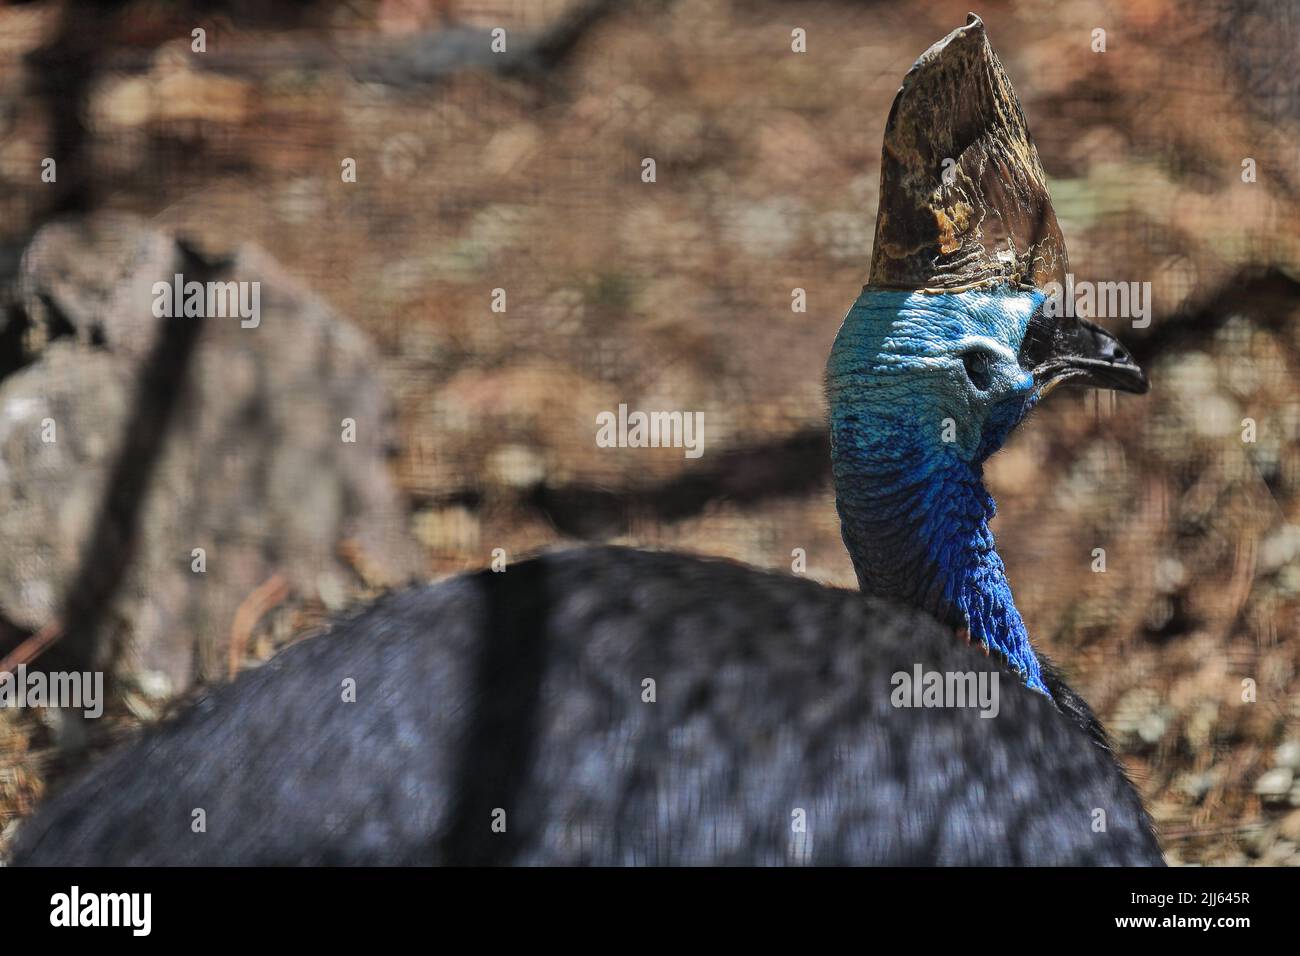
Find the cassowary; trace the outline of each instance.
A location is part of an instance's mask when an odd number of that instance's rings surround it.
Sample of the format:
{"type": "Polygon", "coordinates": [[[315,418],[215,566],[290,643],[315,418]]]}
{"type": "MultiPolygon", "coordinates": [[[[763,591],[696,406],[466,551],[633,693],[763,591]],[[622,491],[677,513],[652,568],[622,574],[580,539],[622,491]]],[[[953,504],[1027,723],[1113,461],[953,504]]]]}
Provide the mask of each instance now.
{"type": "Polygon", "coordinates": [[[982,465],[1043,395],[1062,382],[1145,392],[1147,379],[1107,331],[1054,309],[1046,291],[1065,274],[1065,250],[1022,111],[976,17],[923,54],[904,80],[888,120],[871,279],[844,320],[827,369],[835,497],[861,594],[716,560],[604,547],[549,554],[511,567],[399,592],[211,693],[176,719],[109,754],[51,799],[22,829],[14,858],[25,864],[1162,864],[1150,820],[1091,711],[1030,642],[988,527],[995,507],[982,482],[982,465]]]}

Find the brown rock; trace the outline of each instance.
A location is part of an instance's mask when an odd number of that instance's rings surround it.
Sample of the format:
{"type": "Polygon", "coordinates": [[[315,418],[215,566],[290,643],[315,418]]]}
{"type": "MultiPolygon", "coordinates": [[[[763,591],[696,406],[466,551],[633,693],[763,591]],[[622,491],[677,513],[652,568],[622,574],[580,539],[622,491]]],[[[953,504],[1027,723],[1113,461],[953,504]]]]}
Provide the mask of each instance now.
{"type": "Polygon", "coordinates": [[[288,580],[291,600],[346,605],[378,585],[400,583],[418,572],[421,561],[407,531],[407,515],[387,470],[389,403],[375,371],[378,358],[365,338],[255,247],[242,247],[213,275],[221,281],[260,282],[260,321],[252,328],[233,318],[153,318],[146,290],[184,267],[174,241],[138,222],[97,220],[42,229],[30,246],[23,279],[28,301],[56,304],[33,317],[52,335],[56,319],[76,332],[43,348],[38,360],[0,384],[0,615],[26,628],[37,628],[59,615],[80,564],[126,433],[132,425],[143,358],[165,322],[204,322],[159,461],[146,486],[130,566],[112,602],[110,637],[127,649],[118,670],[177,692],[196,680],[224,675],[228,640],[236,611],[251,591],[277,573],[288,580]],[[204,551],[206,571],[191,570],[198,548],[204,551]],[[43,423],[53,422],[55,442],[42,441],[43,423]],[[346,422],[355,423],[355,441],[344,441],[346,422]]]}

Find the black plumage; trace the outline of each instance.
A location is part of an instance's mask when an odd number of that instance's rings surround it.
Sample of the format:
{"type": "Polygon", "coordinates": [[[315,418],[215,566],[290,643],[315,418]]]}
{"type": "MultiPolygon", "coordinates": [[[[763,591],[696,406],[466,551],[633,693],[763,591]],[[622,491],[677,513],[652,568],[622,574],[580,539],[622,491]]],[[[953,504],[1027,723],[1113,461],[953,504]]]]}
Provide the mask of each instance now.
{"type": "Polygon", "coordinates": [[[497,573],[485,572],[395,594],[331,632],[302,642],[110,755],[48,802],[22,830],[14,860],[27,864],[334,864],[359,863],[722,864],[1160,864],[1160,852],[1137,794],[1108,751],[1088,736],[1100,733],[1090,712],[1053,674],[1054,705],[924,614],[851,592],[719,561],[614,548],[595,548],[547,555],[497,573]],[[974,708],[904,709],[890,705],[891,675],[921,664],[928,670],[999,672],[1000,713],[987,720],[974,708]],[[191,831],[196,808],[206,813],[206,832],[191,831]],[[343,682],[356,680],[356,702],[344,703],[343,682]],[[646,678],[655,680],[655,702],[642,700],[646,678]],[[505,833],[492,830],[496,810],[505,810],[505,833]]]}

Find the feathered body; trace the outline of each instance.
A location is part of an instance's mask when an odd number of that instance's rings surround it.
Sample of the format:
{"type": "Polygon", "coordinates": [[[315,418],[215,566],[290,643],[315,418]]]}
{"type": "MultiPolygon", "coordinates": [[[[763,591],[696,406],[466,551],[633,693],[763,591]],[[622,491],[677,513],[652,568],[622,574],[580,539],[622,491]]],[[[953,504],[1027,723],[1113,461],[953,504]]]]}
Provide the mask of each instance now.
{"type": "Polygon", "coordinates": [[[44,865],[478,863],[613,864],[1154,864],[1160,855],[1138,797],[1108,754],[1042,695],[1031,691],[923,613],[785,575],[762,573],[724,562],[609,547],[546,555],[498,573],[486,572],[396,594],[326,635],[305,641],[212,694],[175,721],[106,757],[90,774],[55,796],[22,831],[16,861],[44,865]],[[894,707],[897,672],[912,674],[918,664],[931,671],[1000,674],[998,716],[984,719],[977,708],[894,707]],[[356,703],[343,702],[343,681],[356,680],[356,703]],[[191,830],[196,808],[205,810],[206,833],[191,830]],[[492,830],[496,811],[504,811],[504,833],[492,830]]]}

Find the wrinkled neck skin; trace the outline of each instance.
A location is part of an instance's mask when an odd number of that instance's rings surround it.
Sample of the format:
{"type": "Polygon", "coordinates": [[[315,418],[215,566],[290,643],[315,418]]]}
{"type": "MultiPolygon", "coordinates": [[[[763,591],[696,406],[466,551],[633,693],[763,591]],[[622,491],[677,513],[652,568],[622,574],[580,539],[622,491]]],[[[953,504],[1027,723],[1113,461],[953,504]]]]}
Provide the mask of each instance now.
{"type": "Polygon", "coordinates": [[[1015,363],[1015,351],[1041,294],[1015,291],[950,295],[865,290],[842,324],[828,366],[834,483],[843,536],[862,590],[925,609],[955,628],[968,627],[971,639],[1000,654],[1030,687],[1047,695],[1039,663],[1018,610],[989,526],[996,506],[983,484],[983,465],[1038,399],[1031,377],[1015,363]],[[956,356],[965,346],[1000,342],[1003,373],[985,393],[976,393],[956,356]]]}

